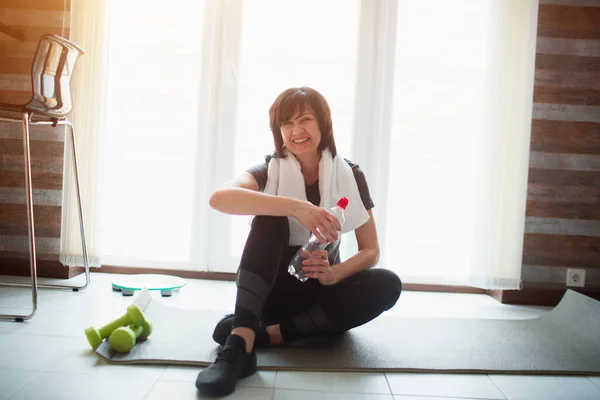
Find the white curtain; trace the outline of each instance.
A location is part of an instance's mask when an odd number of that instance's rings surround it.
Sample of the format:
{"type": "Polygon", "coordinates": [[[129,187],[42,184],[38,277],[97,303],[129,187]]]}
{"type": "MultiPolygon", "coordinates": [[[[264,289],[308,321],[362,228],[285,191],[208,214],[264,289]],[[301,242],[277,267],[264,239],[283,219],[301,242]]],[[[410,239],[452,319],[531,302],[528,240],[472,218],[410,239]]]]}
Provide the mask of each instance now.
{"type": "MultiPolygon", "coordinates": [[[[99,267],[101,263],[98,250],[97,218],[98,168],[99,134],[102,122],[105,54],[104,39],[107,26],[107,0],[72,0],[71,13],[71,40],[81,46],[86,53],[79,58],[72,78],[73,110],[70,116],[70,120],[74,126],[78,168],[87,250],[90,266],[99,267]]],[[[67,266],[83,266],[83,256],[72,154],[69,136],[66,137],[63,186],[62,231],[61,237],[60,262],[67,266]]]]}
{"type": "Polygon", "coordinates": [[[389,134],[377,124],[367,128],[379,144],[371,149],[371,159],[380,160],[368,167],[375,179],[376,211],[382,245],[382,265],[396,270],[405,282],[450,285],[467,285],[490,289],[517,289],[520,285],[521,255],[525,210],[536,32],[537,1],[472,0],[422,0],[418,2],[400,0],[393,3],[397,6],[394,32],[395,44],[391,50],[394,61],[393,72],[384,72],[382,93],[391,86],[394,95],[390,103],[389,134]]]}
{"type": "Polygon", "coordinates": [[[492,14],[489,47],[495,51],[489,52],[486,87],[488,87],[484,123],[484,132],[478,144],[479,168],[477,177],[479,190],[475,193],[474,248],[469,274],[469,283],[473,286],[488,289],[521,289],[521,274],[531,130],[538,5],[537,0],[495,0],[492,14]]]}
{"type": "Polygon", "coordinates": [[[204,249],[210,233],[206,219],[209,185],[214,174],[214,165],[210,165],[213,142],[221,140],[213,117],[220,109],[213,93],[221,88],[221,70],[214,68],[226,43],[222,38],[222,12],[228,1],[210,1],[207,8],[204,1],[173,0],[168,3],[158,0],[113,1],[111,6],[106,97],[106,125],[101,139],[102,191],[97,194],[101,205],[99,224],[103,263],[109,265],[185,269],[205,269],[204,249]]]}

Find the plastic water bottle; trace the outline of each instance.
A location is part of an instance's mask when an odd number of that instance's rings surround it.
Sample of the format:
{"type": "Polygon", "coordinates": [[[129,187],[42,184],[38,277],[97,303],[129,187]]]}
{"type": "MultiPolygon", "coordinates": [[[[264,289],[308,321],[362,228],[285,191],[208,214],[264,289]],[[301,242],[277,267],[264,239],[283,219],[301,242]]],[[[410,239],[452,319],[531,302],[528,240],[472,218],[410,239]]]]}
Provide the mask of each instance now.
{"type": "MultiPolygon", "coordinates": [[[[313,233],[309,239],[296,254],[290,263],[288,269],[288,273],[294,276],[304,283],[308,278],[302,269],[302,262],[311,256],[312,252],[318,250],[323,250],[329,243],[322,243],[313,233]]],[[[330,210],[336,217],[341,225],[343,225],[345,221],[344,211],[349,203],[348,198],[342,197],[337,203],[335,207],[331,208],[330,210]]]]}

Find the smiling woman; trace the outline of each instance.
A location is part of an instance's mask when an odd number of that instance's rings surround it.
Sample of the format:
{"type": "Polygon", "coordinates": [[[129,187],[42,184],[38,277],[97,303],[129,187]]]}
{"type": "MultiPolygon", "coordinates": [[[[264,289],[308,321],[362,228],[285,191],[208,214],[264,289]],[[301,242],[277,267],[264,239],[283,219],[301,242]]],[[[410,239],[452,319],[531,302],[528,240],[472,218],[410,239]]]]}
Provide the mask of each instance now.
{"type": "Polygon", "coordinates": [[[284,91],[270,108],[270,124],[275,143],[275,154],[280,157],[285,157],[283,150],[284,145],[298,156],[302,154],[309,153],[313,150],[323,151],[328,147],[334,157],[337,153],[333,132],[331,112],[329,105],[321,94],[309,87],[291,88],[284,91]],[[299,153],[293,152],[296,148],[299,153]]]}
{"type": "Polygon", "coordinates": [[[281,124],[281,137],[285,146],[296,154],[301,155],[312,150],[316,150],[319,146],[321,142],[321,133],[313,111],[308,106],[306,110],[298,110],[287,120],[281,124]]]}
{"type": "Polygon", "coordinates": [[[276,152],[266,164],[255,166],[234,179],[222,184],[211,196],[210,205],[217,211],[230,215],[254,215],[250,233],[244,246],[236,277],[237,290],[234,316],[226,315],[215,327],[213,339],[224,347],[215,362],[198,375],[196,385],[202,394],[226,395],[235,389],[237,379],[256,373],[256,355],[253,345],[268,346],[309,338],[336,335],[371,321],[396,303],[402,288],[401,279],[392,271],[382,268],[373,269],[379,258],[379,245],[375,221],[372,212],[374,205],[369,195],[365,177],[359,167],[338,155],[331,155],[335,151],[329,106],[325,98],[316,90],[306,87],[287,89],[277,97],[270,109],[270,123],[276,152]],[[324,245],[306,255],[300,266],[307,279],[298,280],[293,268],[290,276],[288,267],[311,234],[324,245]],[[358,242],[358,250],[347,259],[340,260],[339,245],[343,233],[353,234],[358,242]],[[338,219],[331,209],[336,204],[344,209],[344,221],[338,219]]]}
{"type": "MultiPolygon", "coordinates": [[[[322,141],[322,136],[316,119],[313,112],[308,106],[306,110],[298,111],[288,120],[281,124],[281,132],[280,136],[283,141],[283,146],[295,154],[300,162],[309,158],[316,150],[320,149],[322,141]]],[[[309,181],[307,183],[312,184],[317,178],[317,170],[313,171],[303,168],[302,172],[309,181]]],[[[281,152],[283,148],[277,150],[281,152]]]]}

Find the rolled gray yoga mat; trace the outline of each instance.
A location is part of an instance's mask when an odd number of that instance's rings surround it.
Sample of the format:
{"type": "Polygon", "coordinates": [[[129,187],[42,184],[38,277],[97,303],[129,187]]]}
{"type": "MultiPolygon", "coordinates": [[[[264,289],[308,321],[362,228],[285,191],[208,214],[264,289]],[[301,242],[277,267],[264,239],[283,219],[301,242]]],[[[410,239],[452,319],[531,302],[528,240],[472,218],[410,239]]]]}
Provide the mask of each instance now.
{"type": "MultiPolygon", "coordinates": [[[[522,320],[392,317],[383,315],[368,323],[337,337],[290,344],[257,351],[259,369],[269,370],[342,371],[379,371],[481,373],[555,374],[568,375],[600,375],[600,302],[568,289],[562,300],[553,310],[539,318],[522,320]]],[[[142,296],[135,301],[141,305],[154,327],[153,335],[146,341],[138,343],[131,352],[124,354],[113,353],[106,341],[97,349],[97,353],[114,363],[131,364],[153,364],[206,366],[213,362],[220,347],[211,337],[214,326],[224,313],[201,310],[186,310],[169,307],[156,300],[141,301],[142,296]]]]}

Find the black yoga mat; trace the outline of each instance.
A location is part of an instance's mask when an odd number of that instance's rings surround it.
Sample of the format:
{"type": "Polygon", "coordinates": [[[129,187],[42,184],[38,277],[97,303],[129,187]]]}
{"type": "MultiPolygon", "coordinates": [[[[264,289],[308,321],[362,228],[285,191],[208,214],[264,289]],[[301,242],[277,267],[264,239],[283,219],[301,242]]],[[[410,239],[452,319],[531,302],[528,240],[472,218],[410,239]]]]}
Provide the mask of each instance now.
{"type": "MultiPolygon", "coordinates": [[[[314,340],[257,350],[259,369],[270,370],[338,371],[391,371],[473,373],[492,373],[600,375],[600,302],[569,289],[558,305],[548,313],[536,319],[519,320],[394,317],[383,315],[366,324],[334,338],[314,340]]],[[[212,341],[211,335],[215,324],[224,314],[200,310],[186,310],[170,307],[156,300],[151,300],[141,305],[154,327],[154,332],[147,341],[140,342],[127,354],[113,353],[106,341],[98,348],[97,353],[114,363],[133,364],[155,364],[208,366],[215,358],[220,346],[212,341]]]]}

